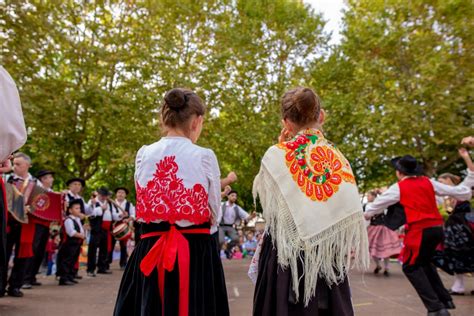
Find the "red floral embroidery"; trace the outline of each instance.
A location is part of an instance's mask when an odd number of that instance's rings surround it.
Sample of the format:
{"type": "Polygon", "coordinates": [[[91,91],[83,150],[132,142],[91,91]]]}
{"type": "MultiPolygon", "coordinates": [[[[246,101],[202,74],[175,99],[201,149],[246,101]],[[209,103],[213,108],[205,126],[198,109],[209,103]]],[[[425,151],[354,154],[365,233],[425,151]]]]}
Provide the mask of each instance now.
{"type": "Polygon", "coordinates": [[[208,205],[208,195],[202,184],[195,184],[192,189],[184,187],[183,180],[177,177],[177,173],[179,168],[175,161],[175,156],[170,156],[164,158],[156,164],[157,168],[153,175],[153,179],[149,181],[145,187],[141,187],[138,182],[136,183],[137,201],[136,211],[137,217],[142,219],[148,223],[157,220],[167,221],[173,224],[177,221],[182,220],[187,220],[196,224],[201,224],[209,221],[210,217],[210,213],[208,205]]]}

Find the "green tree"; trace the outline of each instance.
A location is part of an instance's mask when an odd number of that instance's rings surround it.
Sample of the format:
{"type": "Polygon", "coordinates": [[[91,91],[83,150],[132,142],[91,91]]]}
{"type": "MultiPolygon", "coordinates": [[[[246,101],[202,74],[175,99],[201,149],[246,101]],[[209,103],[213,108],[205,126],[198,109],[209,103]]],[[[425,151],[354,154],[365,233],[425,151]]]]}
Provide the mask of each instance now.
{"type": "Polygon", "coordinates": [[[251,202],[250,188],[265,149],[275,142],[279,131],[278,100],[283,91],[302,74],[306,63],[323,48],[326,39],[322,34],[323,22],[319,16],[297,1],[211,1],[172,0],[148,1],[27,1],[6,1],[0,12],[0,24],[6,31],[1,34],[0,61],[16,80],[20,90],[30,138],[25,150],[33,156],[36,166],[53,168],[63,180],[74,174],[87,179],[89,184],[114,186],[120,184],[133,185],[133,171],[134,155],[141,145],[153,142],[159,137],[159,107],[164,92],[176,86],[190,87],[204,98],[209,108],[206,125],[200,144],[214,148],[220,161],[223,174],[235,169],[241,178],[236,185],[248,206],[251,202]]]}
{"type": "Polygon", "coordinates": [[[473,93],[474,88],[473,73],[473,23],[474,3],[470,1],[408,1],[398,0],[376,1],[349,1],[344,17],[344,36],[341,44],[324,63],[315,64],[311,72],[312,85],[321,93],[328,112],[327,129],[334,140],[339,143],[354,165],[361,184],[366,187],[377,185],[393,178],[393,172],[387,163],[390,158],[398,155],[411,154],[420,159],[428,176],[447,169],[458,169],[454,163],[459,159],[456,149],[462,137],[472,133],[473,93]]]}

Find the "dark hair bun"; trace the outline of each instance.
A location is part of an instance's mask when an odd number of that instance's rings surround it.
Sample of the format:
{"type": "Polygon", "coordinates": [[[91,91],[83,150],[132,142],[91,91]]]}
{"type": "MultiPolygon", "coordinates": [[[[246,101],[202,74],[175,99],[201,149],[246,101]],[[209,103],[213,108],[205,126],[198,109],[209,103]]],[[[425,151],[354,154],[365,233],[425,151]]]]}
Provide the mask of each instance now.
{"type": "Polygon", "coordinates": [[[186,96],[182,89],[181,89],[176,88],[169,91],[168,91],[164,98],[167,105],[172,109],[177,111],[184,108],[186,105],[186,96]]]}

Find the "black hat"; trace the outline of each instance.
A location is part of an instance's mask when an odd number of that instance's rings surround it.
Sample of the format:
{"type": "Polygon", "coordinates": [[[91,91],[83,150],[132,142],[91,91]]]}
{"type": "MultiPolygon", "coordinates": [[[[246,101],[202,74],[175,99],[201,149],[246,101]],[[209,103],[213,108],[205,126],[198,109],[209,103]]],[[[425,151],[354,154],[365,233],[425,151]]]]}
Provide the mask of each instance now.
{"type": "Polygon", "coordinates": [[[395,169],[401,172],[406,175],[410,176],[411,175],[421,175],[422,173],[422,168],[421,166],[413,156],[409,155],[406,155],[402,157],[397,157],[391,160],[391,163],[395,169]]]}
{"type": "Polygon", "coordinates": [[[115,195],[119,190],[121,190],[125,191],[127,195],[129,194],[129,190],[125,187],[117,187],[114,191],[115,195]]]}
{"type": "Polygon", "coordinates": [[[36,178],[39,179],[42,177],[51,174],[49,175],[54,175],[55,173],[55,172],[48,170],[41,170],[36,174],[36,178]]]}
{"type": "Polygon", "coordinates": [[[85,188],[85,180],[81,178],[77,177],[73,178],[72,178],[68,180],[67,180],[66,184],[68,187],[71,183],[76,182],[80,182],[83,188],[84,186],[85,188]]]}
{"type": "Polygon", "coordinates": [[[104,196],[110,196],[111,194],[111,192],[105,187],[100,187],[97,191],[98,194],[104,196]]]}
{"type": "Polygon", "coordinates": [[[82,203],[83,203],[81,199],[74,199],[68,202],[68,206],[67,208],[68,210],[72,208],[72,206],[77,204],[78,205],[82,205],[82,203]]]}

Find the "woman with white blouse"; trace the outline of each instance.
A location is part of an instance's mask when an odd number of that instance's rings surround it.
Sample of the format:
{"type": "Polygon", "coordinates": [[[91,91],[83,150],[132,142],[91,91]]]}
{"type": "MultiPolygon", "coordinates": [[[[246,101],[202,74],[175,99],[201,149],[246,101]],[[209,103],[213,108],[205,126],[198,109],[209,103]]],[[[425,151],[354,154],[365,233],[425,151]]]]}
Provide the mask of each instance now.
{"type": "Polygon", "coordinates": [[[196,145],[202,129],[205,107],[198,95],[187,89],[175,88],[166,93],[161,110],[161,119],[166,135],[157,142],[141,148],[137,153],[135,179],[137,197],[136,218],[142,223],[141,238],[131,257],[123,276],[115,308],[114,315],[228,315],[229,311],[224,276],[221,262],[216,249],[215,241],[210,234],[211,225],[215,220],[220,204],[220,173],[217,160],[213,151],[196,145]]]}

